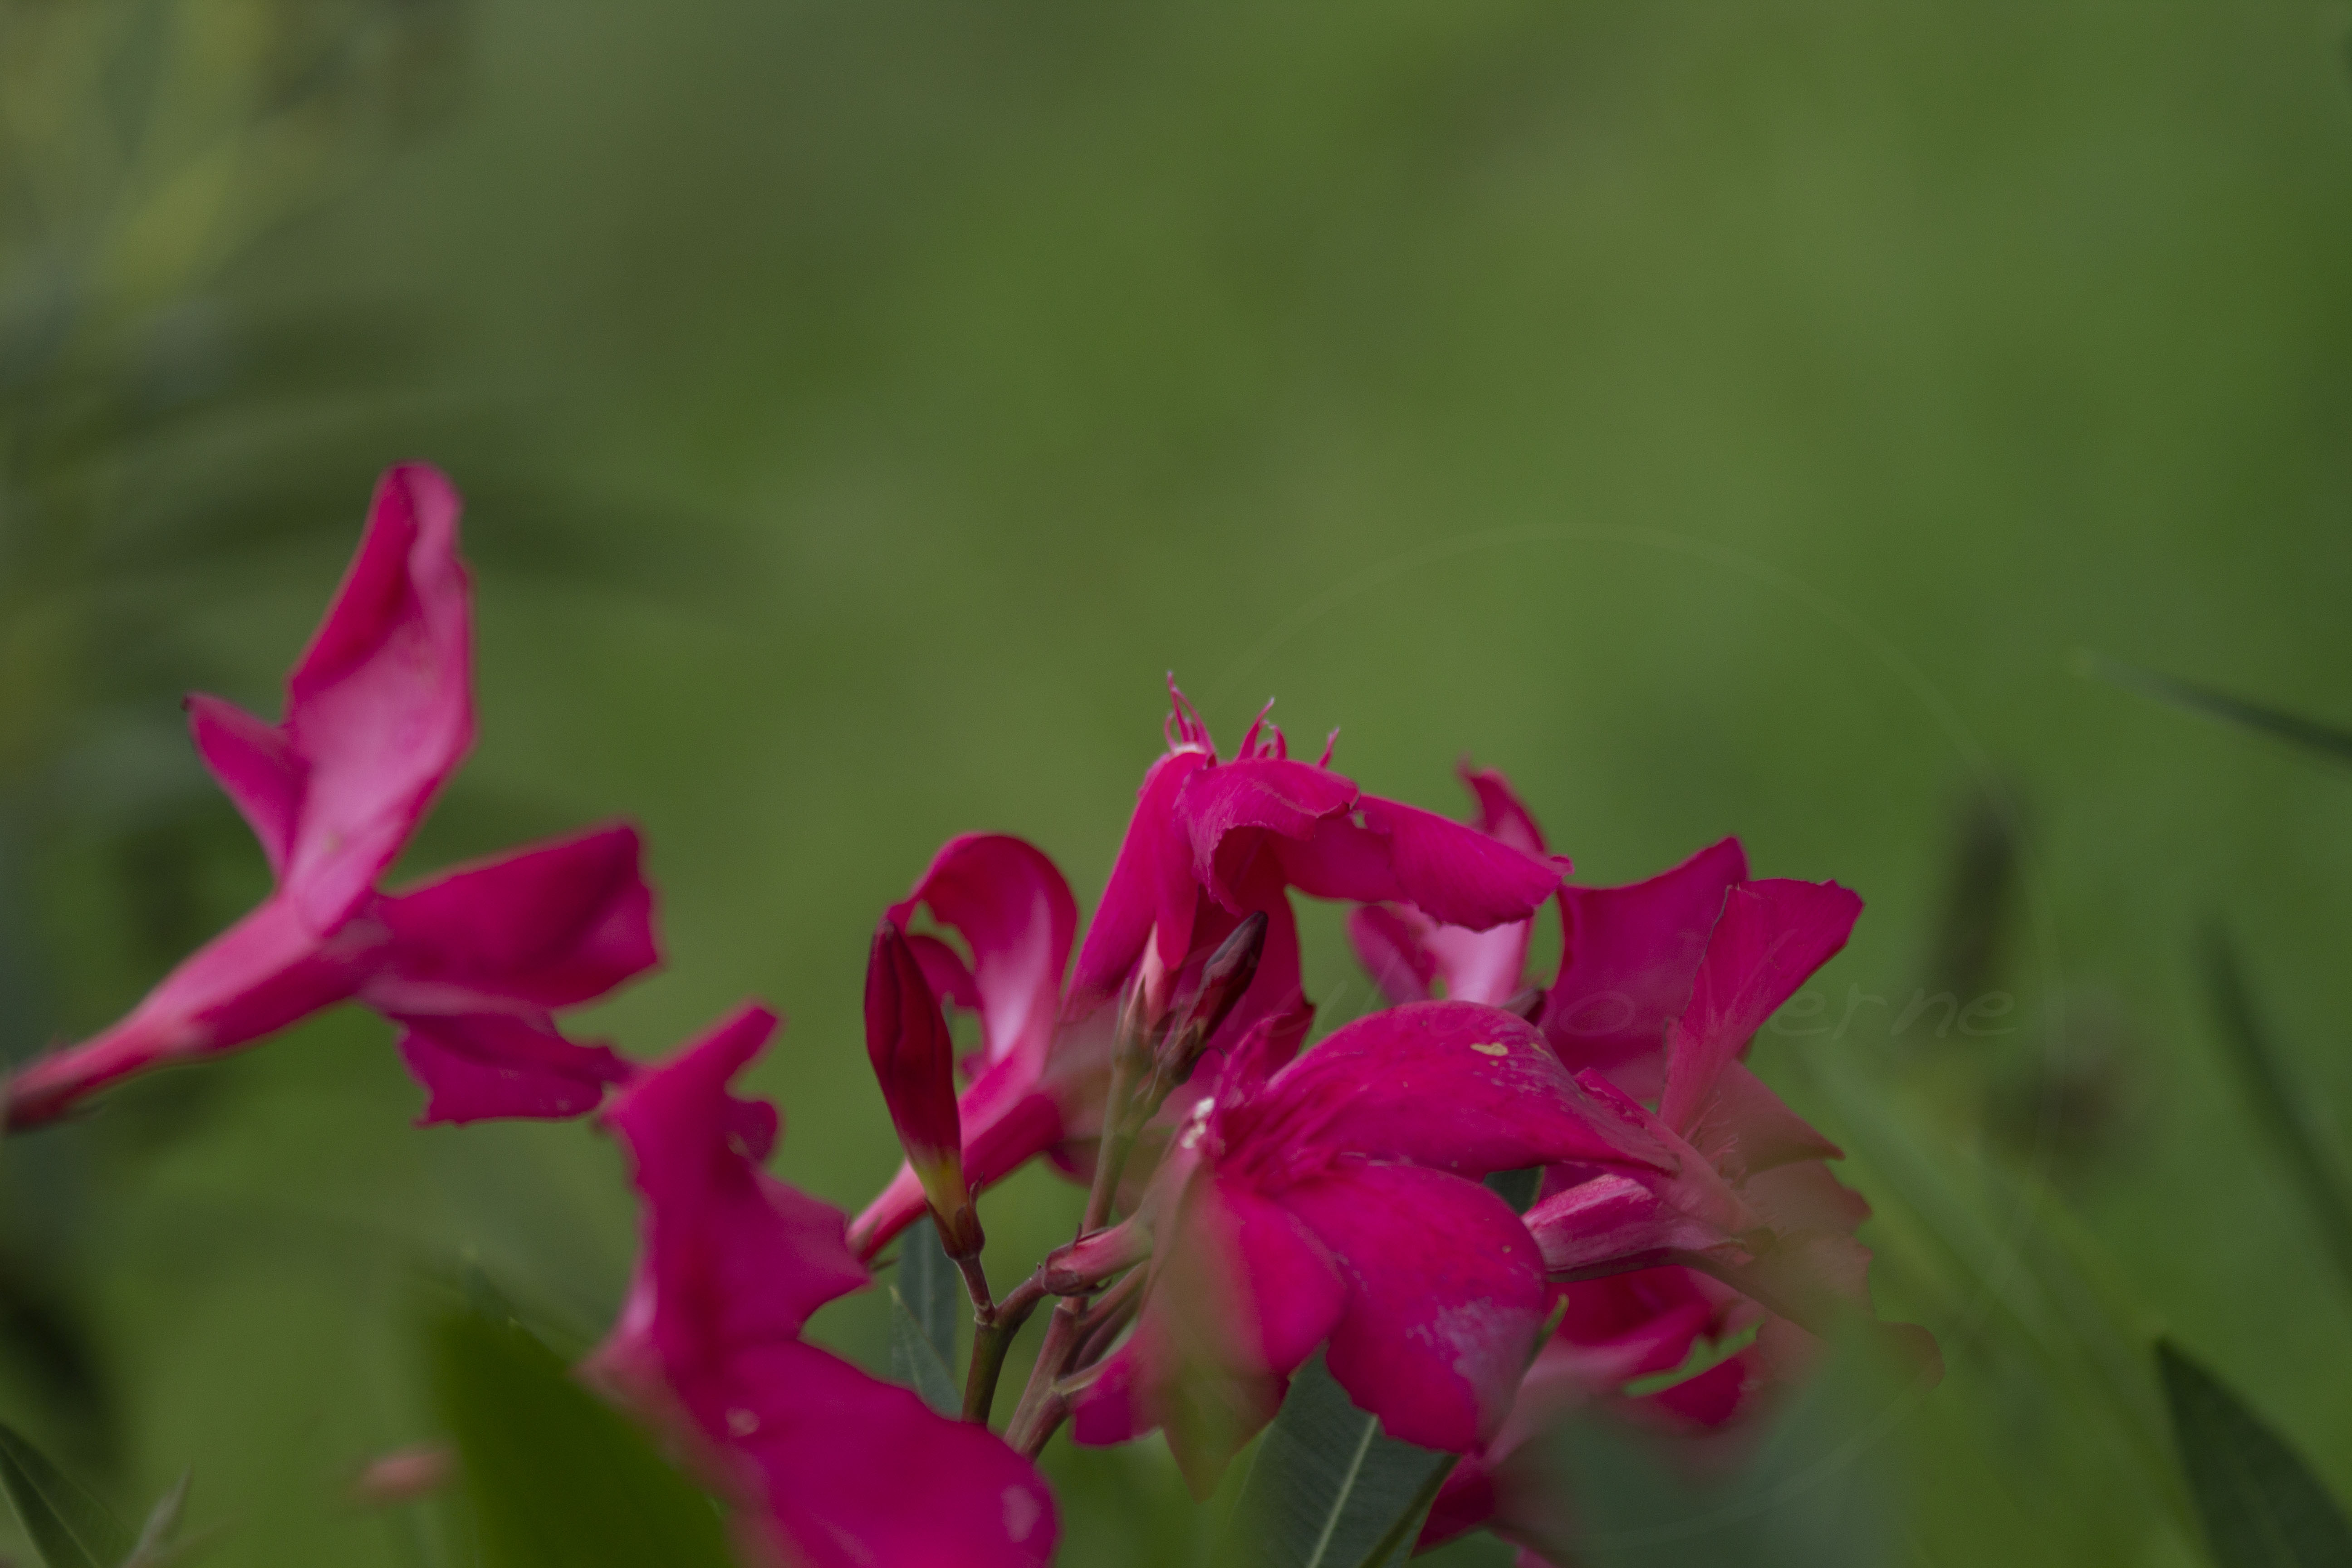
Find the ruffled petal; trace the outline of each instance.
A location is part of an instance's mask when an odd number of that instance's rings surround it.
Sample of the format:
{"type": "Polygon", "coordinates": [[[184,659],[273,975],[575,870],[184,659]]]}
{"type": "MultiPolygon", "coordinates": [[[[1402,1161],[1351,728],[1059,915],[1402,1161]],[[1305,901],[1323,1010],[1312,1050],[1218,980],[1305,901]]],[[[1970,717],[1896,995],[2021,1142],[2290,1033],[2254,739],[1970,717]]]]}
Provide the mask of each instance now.
{"type": "Polygon", "coordinates": [[[1060,872],[1044,853],[1016,837],[979,833],[960,837],[943,847],[906,900],[889,909],[888,919],[904,928],[918,903],[928,906],[934,920],[960,933],[971,950],[971,993],[978,998],[987,1061],[1020,1054],[1040,1063],[1052,1041],[1076,923],[1076,901],[1060,872]]]}
{"type": "Polygon", "coordinates": [[[376,912],[394,939],[387,973],[370,987],[369,997],[392,1013],[461,1011],[472,998],[496,998],[551,1010],[591,1001],[659,963],[660,955],[654,932],[652,891],[641,875],[641,839],[633,826],[615,824],[530,847],[448,873],[414,890],[381,900],[376,912]]]}
{"type": "Polygon", "coordinates": [[[1664,1083],[1663,1043],[1665,1028],[1687,1005],[1701,957],[1729,889],[1746,879],[1746,858],[1737,838],[1727,838],[1646,882],[1611,888],[1565,887],[1561,891],[1563,955],[1559,973],[1549,994],[1541,1020],[1545,1034],[1573,1071],[1597,1068],[1638,1098],[1654,1099],[1664,1083]]]}
{"type": "Polygon", "coordinates": [[[377,489],[360,551],[308,650],[289,678],[285,732],[289,749],[305,765],[303,798],[281,879],[315,930],[331,929],[367,896],[473,741],[470,609],[467,578],[456,552],[459,500],[443,475],[420,464],[387,471],[377,489]]]}
{"type": "Polygon", "coordinates": [[[1507,1413],[1542,1323],[1548,1296],[1535,1246],[1507,1205],[1475,1182],[1409,1166],[1350,1161],[1318,1179],[1273,1194],[1328,1248],[1350,1290],[1327,1351],[1327,1367],[1360,1407],[1379,1417],[1390,1436],[1459,1454],[1495,1433],[1507,1413]]]}
{"type": "Polygon", "coordinates": [[[1057,1534],[1052,1500],[1035,1469],[987,1431],[933,1414],[910,1392],[878,1381],[796,1338],[810,1311],[867,1281],[845,1246],[842,1214],[762,1173],[739,1141],[740,1111],[726,1085],[762,1046],[775,1021],[761,1009],[746,1008],[616,1097],[606,1119],[630,1150],[644,1205],[644,1255],[620,1324],[590,1363],[590,1371],[656,1420],[686,1420],[714,1480],[756,1518],[751,1528],[768,1552],[821,1568],[1044,1568],[1057,1534]],[[908,1507],[908,1475],[922,1477],[922,1507],[908,1507]]]}
{"type": "Polygon", "coordinates": [[[1729,1180],[1736,1182],[1796,1163],[1842,1159],[1843,1152],[1801,1119],[1741,1062],[1727,1062],[1694,1112],[1686,1140],[1729,1180]]]}
{"type": "Polygon", "coordinates": [[[1678,1131],[1689,1128],[1725,1065],[1744,1049],[1756,1031],[1817,969],[1843,948],[1863,907],[1859,897],[1837,884],[1769,879],[1743,883],[1728,893],[1696,973],[1689,1005],[1668,1032],[1666,1081],[1658,1116],[1678,1131]]]}
{"type": "Polygon", "coordinates": [[[1351,780],[1320,766],[1272,756],[1255,756],[1196,770],[1176,795],[1175,809],[1192,849],[1193,878],[1222,905],[1236,913],[1244,912],[1234,885],[1261,845],[1269,839],[1299,842],[1316,835],[1318,825],[1345,815],[1356,803],[1358,791],[1351,780]]]}

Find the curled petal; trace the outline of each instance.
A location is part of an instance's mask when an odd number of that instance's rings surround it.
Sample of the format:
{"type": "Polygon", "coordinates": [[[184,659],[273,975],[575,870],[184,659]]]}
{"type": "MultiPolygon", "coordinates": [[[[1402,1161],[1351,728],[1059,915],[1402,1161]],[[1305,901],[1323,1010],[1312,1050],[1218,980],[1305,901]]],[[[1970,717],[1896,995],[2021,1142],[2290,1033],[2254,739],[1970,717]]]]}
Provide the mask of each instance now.
{"type": "Polygon", "coordinates": [[[1548,996],[1541,1020],[1545,1034],[1572,1070],[1601,1069],[1632,1094],[1652,1099],[1663,1085],[1664,1028],[1687,1006],[1700,960],[1728,890],[1747,877],[1746,858],[1738,839],[1725,839],[1654,878],[1624,887],[1561,889],[1563,954],[1559,974],[1548,996]]]}
{"type": "Polygon", "coordinates": [[[1284,1190],[1279,1200],[1325,1246],[1349,1285],[1349,1299],[1330,1338],[1326,1364],[1359,1406],[1378,1416],[1388,1435],[1428,1447],[1464,1453],[1495,1433],[1507,1413],[1542,1322],[1547,1297],[1536,1247],[1507,1205],[1476,1183],[1411,1166],[1350,1161],[1317,1181],[1284,1190]]]}
{"type": "Polygon", "coordinates": [[[1559,888],[1566,863],[1534,855],[1436,814],[1392,801],[1365,795],[1361,803],[1366,827],[1386,838],[1397,884],[1404,897],[1438,922],[1480,931],[1529,917],[1559,888]]]}
{"type": "Polygon", "coordinates": [[[1041,1061],[1052,1039],[1076,924],[1076,906],[1064,878],[1045,854],[1023,840],[1002,834],[960,836],[944,846],[908,898],[890,909],[887,918],[903,928],[918,904],[927,905],[935,920],[959,932],[971,950],[971,989],[982,1016],[985,1058],[993,1061],[1017,1053],[1041,1061]]]}
{"type": "Polygon", "coordinates": [[[289,749],[306,765],[302,803],[281,878],[314,930],[330,930],[366,897],[473,740],[469,588],[456,550],[459,500],[443,475],[421,464],[391,469],[379,483],[360,551],[314,639],[288,679],[284,730],[289,749]]]}
{"type": "Polygon", "coordinates": [[[296,837],[308,768],[283,731],[219,698],[193,693],[186,701],[192,737],[201,760],[254,831],[275,878],[284,877],[296,837]]]}
{"type": "Polygon", "coordinates": [[[1181,963],[1192,945],[1192,924],[1198,898],[1191,840],[1176,805],[1192,775],[1215,763],[1213,752],[1187,743],[1158,760],[1147,773],[1139,792],[1138,804],[1117,856],[1105,893],[1081,946],[1071,986],[1073,1006],[1083,1011],[1115,996],[1157,931],[1162,964],[1171,968],[1181,963]]]}

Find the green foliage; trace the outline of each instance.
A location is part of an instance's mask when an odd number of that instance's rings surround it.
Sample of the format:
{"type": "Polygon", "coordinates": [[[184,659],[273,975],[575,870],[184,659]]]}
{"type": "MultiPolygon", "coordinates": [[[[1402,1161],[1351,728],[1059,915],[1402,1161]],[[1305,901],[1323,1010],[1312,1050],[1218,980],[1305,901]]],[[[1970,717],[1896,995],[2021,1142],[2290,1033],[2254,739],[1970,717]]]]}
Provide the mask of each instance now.
{"type": "Polygon", "coordinates": [[[439,1320],[431,1332],[434,1387],[441,1417],[457,1446],[479,1535],[482,1568],[731,1568],[719,1507],[668,1464],[637,1427],[580,1384],[547,1348],[513,1321],[478,1310],[463,1310],[439,1320]]]}
{"type": "Polygon", "coordinates": [[[134,1548],[133,1537],[121,1521],[100,1501],[62,1472],[26,1438],[10,1427],[0,1426],[0,1481],[26,1532],[38,1551],[45,1568],[116,1568],[134,1548]]]}
{"type": "Polygon", "coordinates": [[[2214,1559],[2221,1568],[2352,1568],[2352,1522],[2301,1458],[2221,1381],[2169,1341],[2158,1341],[2154,1353],[2179,1453],[2214,1559]]]}
{"type": "Polygon", "coordinates": [[[900,1241],[896,1276],[891,1286],[892,1313],[890,1363],[894,1379],[918,1390],[933,1408],[948,1414],[960,1413],[962,1399],[952,1371],[957,1363],[957,1323],[965,1311],[966,1293],[960,1271],[947,1256],[928,1216],[909,1227],[900,1241]]]}
{"type": "Polygon", "coordinates": [[[1326,1369],[1319,1354],[1292,1379],[1288,1397],[1259,1444],[1228,1530],[1225,1560],[1255,1563],[1258,1568],[1388,1568],[1403,1563],[1455,1457],[1422,1448],[1384,1436],[1376,1418],[1357,1408],[1326,1369]]]}

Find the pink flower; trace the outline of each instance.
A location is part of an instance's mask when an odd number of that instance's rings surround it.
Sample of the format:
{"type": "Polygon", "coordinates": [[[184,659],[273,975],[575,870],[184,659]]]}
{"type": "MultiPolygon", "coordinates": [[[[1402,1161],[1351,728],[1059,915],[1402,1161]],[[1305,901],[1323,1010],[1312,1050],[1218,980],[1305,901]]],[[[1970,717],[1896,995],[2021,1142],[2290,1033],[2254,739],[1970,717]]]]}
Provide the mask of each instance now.
{"type": "MultiPolygon", "coordinates": [[[[1468,931],[1525,921],[1556,889],[1566,865],[1404,804],[1366,795],[1327,764],[1290,760],[1282,733],[1259,717],[1234,757],[1221,762],[1206,727],[1172,686],[1167,751],[1148,771],[1106,890],[1065,984],[1076,923],[1075,900],[1049,858],[1020,840],[989,834],[951,840],[888,919],[904,926],[919,905],[965,941],[971,963],[937,938],[914,938],[935,993],[982,1015],[983,1045],[961,1104],[965,1173],[977,1191],[1045,1152],[1070,1170],[1084,1169],[1098,1135],[1118,999],[1135,985],[1154,1018],[1196,980],[1207,955],[1253,913],[1268,919],[1263,954],[1249,987],[1211,1039],[1193,1090],[1170,1100],[1171,1125],[1212,1083],[1228,1048],[1265,1023],[1283,1060],[1302,1041],[1307,1021],[1290,889],[1325,899],[1403,900],[1468,931]]],[[[924,1209],[920,1184],[908,1168],[856,1219],[851,1235],[861,1255],[870,1257],[924,1209]]]]}
{"type": "Polygon", "coordinates": [[[374,886],[473,740],[468,587],[457,551],[457,496],[435,469],[409,465],[389,471],[379,485],[358,555],[314,639],[289,679],[285,721],[273,727],[214,697],[190,698],[191,726],[199,754],[253,827],[278,882],[269,899],[169,974],[128,1016],[93,1039],[30,1064],[7,1085],[7,1123],[19,1128],[55,1119],[105,1085],[154,1067],[234,1050],[342,999],[364,1000],[398,1026],[402,1056],[430,1093],[425,1121],[579,1114],[630,1070],[613,1052],[566,1041],[551,1012],[597,997],[658,962],[635,831],[614,825],[457,871],[399,896],[375,892],[374,886]]]}
{"type": "Polygon", "coordinates": [[[1198,1104],[1131,1222],[1152,1236],[1150,1289],[1130,1338],[1101,1363],[1073,1405],[1078,1442],[1115,1444],[1162,1426],[1190,1481],[1204,1495],[1233,1452],[1273,1415],[1293,1372],[1328,1339],[1327,1365],[1342,1386],[1395,1437],[1461,1453],[1492,1436],[1508,1411],[1549,1302],[1541,1261],[1516,1215],[1477,1180],[1491,1171],[1569,1162],[1636,1164],[1656,1158],[1572,1081],[1530,1025],[1499,1010],[1458,1001],[1407,1005],[1354,1022],[1286,1067],[1265,1023],[1228,1065],[1213,1098],[1198,1104]]]}
{"type": "Polygon", "coordinates": [[[845,1215],[762,1173],[778,1125],[772,1106],[733,1100],[727,1084],[759,1052],[776,1023],[764,1009],[748,1006],[615,1095],[604,1119],[628,1148],[644,1205],[642,1258],[617,1326],[588,1363],[588,1373],[683,1441],[714,1486],[742,1510],[741,1531],[758,1560],[815,1568],[1043,1568],[1057,1536],[1053,1500],[1033,1467],[982,1427],[939,1416],[908,1390],[877,1381],[799,1337],[815,1309],[870,1282],[845,1243],[845,1215]]]}

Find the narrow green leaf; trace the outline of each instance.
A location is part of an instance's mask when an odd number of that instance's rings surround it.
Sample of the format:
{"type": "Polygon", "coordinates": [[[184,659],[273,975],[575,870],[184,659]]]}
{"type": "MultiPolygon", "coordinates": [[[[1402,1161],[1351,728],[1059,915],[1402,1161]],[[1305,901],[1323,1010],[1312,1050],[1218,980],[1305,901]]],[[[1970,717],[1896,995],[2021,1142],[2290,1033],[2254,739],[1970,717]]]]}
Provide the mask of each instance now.
{"type": "Polygon", "coordinates": [[[2311,1115],[2312,1099],[2292,1086],[2258,1010],[2234,946],[2225,929],[2217,921],[2208,928],[2205,943],[2207,976],[2229,1061],[2264,1134],[2296,1187],[2326,1249],[2347,1284],[2352,1286],[2352,1196],[2311,1115]]]}
{"type": "Polygon", "coordinates": [[[2078,661],[2084,673],[2178,707],[2268,736],[2341,763],[2352,763],[2352,732],[2207,688],[2085,652],[2078,661]]]}
{"type": "Polygon", "coordinates": [[[12,1428],[0,1424],[0,1489],[5,1489],[18,1519],[47,1568],[113,1568],[131,1548],[131,1533],[102,1503],[57,1468],[37,1447],[12,1428]]]}
{"type": "Polygon", "coordinates": [[[2221,1383],[2168,1341],[2158,1341],[2155,1352],[2179,1453],[2215,1561],[2223,1568],[2352,1568],[2352,1523],[2298,1456],[2221,1383]]]}
{"type": "Polygon", "coordinates": [[[962,1275],[944,1251],[932,1221],[926,1217],[908,1228],[900,1244],[896,1288],[941,1366],[952,1368],[956,1362],[958,1321],[969,1311],[962,1275]]]}
{"type": "Polygon", "coordinates": [[[888,1291],[892,1310],[890,1357],[894,1380],[914,1389],[932,1409],[945,1415],[960,1415],[962,1402],[948,1363],[943,1362],[896,1286],[888,1291]]]}
{"type": "Polygon", "coordinates": [[[1328,1373],[1319,1354],[1295,1376],[1279,1415],[1263,1437],[1234,1511],[1225,1550],[1217,1560],[1254,1562],[1263,1568],[1382,1568],[1403,1562],[1454,1458],[1384,1436],[1376,1419],[1357,1408],[1328,1373]]]}
{"type": "Polygon", "coordinates": [[[440,1321],[432,1333],[435,1391],[441,1416],[456,1443],[478,1531],[483,1568],[726,1568],[731,1562],[719,1508],[668,1465],[644,1434],[570,1376],[560,1359],[518,1324],[461,1310],[440,1321]]]}

